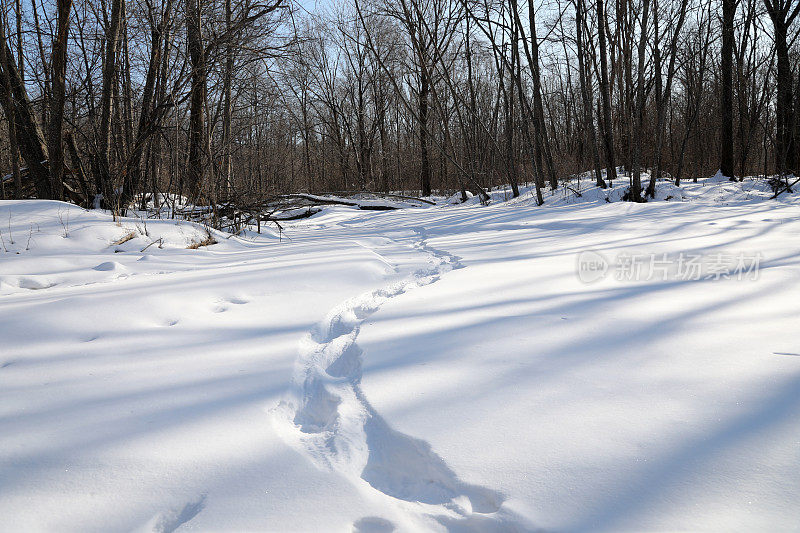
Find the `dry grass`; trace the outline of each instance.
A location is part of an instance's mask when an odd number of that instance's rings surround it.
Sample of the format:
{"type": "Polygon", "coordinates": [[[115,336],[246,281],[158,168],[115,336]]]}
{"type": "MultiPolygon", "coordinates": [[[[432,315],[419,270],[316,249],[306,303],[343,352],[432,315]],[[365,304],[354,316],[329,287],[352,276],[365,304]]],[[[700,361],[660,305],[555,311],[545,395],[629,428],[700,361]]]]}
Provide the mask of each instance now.
{"type": "Polygon", "coordinates": [[[130,232],[111,244],[111,246],[117,246],[125,243],[131,240],[136,237],[136,232],[134,231],[130,231],[130,232]]]}
{"type": "Polygon", "coordinates": [[[218,243],[212,236],[209,232],[204,240],[198,242],[194,242],[187,246],[187,249],[197,249],[204,246],[208,246],[213,245],[218,243]]]}

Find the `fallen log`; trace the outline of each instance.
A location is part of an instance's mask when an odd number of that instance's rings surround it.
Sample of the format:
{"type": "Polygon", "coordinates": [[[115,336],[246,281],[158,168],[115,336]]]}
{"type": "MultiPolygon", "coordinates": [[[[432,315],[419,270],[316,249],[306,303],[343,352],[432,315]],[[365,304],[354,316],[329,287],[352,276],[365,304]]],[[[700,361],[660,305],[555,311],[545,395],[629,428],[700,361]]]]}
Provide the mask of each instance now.
{"type": "Polygon", "coordinates": [[[380,205],[363,205],[359,202],[355,201],[351,201],[301,193],[295,193],[293,194],[283,195],[282,198],[297,198],[302,199],[321,205],[342,205],[354,207],[364,210],[394,210],[399,208],[394,206],[380,205]]]}
{"type": "Polygon", "coordinates": [[[302,219],[311,217],[312,216],[320,211],[319,209],[308,208],[308,210],[304,212],[298,214],[286,216],[274,216],[270,214],[262,218],[262,220],[267,221],[289,221],[302,219]]]}
{"type": "Polygon", "coordinates": [[[376,211],[395,210],[399,208],[393,206],[379,205],[358,205],[359,210],[372,210],[376,211]]]}
{"type": "Polygon", "coordinates": [[[364,194],[381,197],[392,198],[421,202],[430,205],[436,205],[436,203],[432,201],[412,196],[389,193],[372,192],[364,191],[333,191],[331,192],[321,193],[326,195],[349,196],[360,194],[364,194]]]}

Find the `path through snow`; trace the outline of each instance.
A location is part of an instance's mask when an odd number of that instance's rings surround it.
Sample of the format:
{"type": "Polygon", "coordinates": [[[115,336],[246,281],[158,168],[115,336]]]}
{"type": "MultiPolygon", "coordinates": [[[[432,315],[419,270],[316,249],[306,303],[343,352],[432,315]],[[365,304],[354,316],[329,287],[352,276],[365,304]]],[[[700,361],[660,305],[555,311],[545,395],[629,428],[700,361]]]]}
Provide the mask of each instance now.
{"type": "MultiPolygon", "coordinates": [[[[287,440],[299,445],[317,466],[339,472],[356,484],[365,482],[384,495],[406,503],[403,508],[411,514],[409,523],[425,524],[425,516],[432,517],[449,530],[512,531],[528,531],[521,519],[502,507],[504,497],[494,490],[464,483],[426,441],[393,430],[371,405],[361,389],[363,350],[356,344],[361,324],[389,300],[412,290],[432,284],[449,271],[463,267],[459,257],[429,245],[424,227],[414,227],[414,248],[428,255],[429,266],[416,271],[406,279],[347,300],[333,308],[301,341],[290,392],[275,410],[279,423],[290,428],[283,434],[294,435],[287,440]]],[[[355,531],[393,531],[396,525],[382,517],[364,517],[354,524],[355,531]]],[[[408,246],[393,240],[395,246],[408,246]]]]}

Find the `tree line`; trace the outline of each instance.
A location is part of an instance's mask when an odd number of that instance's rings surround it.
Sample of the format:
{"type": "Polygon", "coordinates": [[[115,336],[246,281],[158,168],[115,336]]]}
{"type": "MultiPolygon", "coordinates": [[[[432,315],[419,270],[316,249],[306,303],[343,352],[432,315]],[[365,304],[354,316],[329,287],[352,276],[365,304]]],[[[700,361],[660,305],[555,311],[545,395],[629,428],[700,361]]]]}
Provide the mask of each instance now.
{"type": "Polygon", "coordinates": [[[800,77],[797,54],[799,0],[461,0],[338,0],[312,10],[285,0],[0,0],[0,167],[3,197],[53,198],[119,210],[172,195],[207,204],[253,204],[280,193],[350,191],[479,194],[493,186],[509,183],[514,197],[522,184],[532,185],[539,202],[565,178],[589,174],[599,188],[620,179],[630,184],[629,200],[646,201],[659,179],[681,180],[717,172],[736,180],[748,175],[793,174],[800,159],[800,77]]]}

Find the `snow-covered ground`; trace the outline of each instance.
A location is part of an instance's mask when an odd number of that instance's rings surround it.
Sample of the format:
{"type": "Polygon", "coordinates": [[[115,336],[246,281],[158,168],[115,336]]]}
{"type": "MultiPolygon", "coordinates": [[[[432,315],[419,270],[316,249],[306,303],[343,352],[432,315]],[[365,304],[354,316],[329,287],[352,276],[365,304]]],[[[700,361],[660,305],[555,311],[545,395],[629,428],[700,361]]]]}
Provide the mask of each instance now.
{"type": "Polygon", "coordinates": [[[640,205],[614,201],[620,191],[558,191],[540,208],[530,194],[504,203],[496,190],[493,205],[466,204],[372,212],[334,205],[308,219],[284,224],[286,233],[233,237],[182,221],[121,219],[51,201],[0,201],[0,531],[31,531],[551,531],[791,531],[800,528],[800,329],[800,200],[790,194],[773,201],[765,184],[707,179],[680,189],[662,183],[658,201],[640,205]]]}

